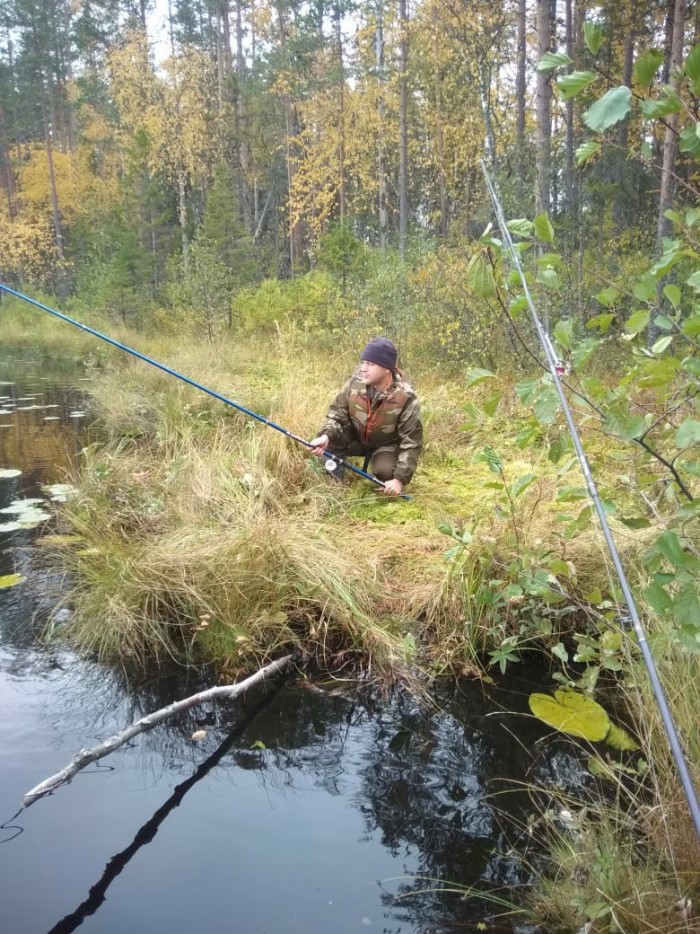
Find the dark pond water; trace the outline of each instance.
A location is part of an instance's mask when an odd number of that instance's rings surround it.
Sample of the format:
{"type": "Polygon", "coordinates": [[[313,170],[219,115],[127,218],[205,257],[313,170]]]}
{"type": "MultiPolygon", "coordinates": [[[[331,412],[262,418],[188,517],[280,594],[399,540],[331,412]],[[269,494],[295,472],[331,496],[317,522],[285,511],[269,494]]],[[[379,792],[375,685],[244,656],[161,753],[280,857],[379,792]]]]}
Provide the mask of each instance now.
{"type": "MultiPolygon", "coordinates": [[[[499,912],[491,903],[440,891],[441,885],[475,886],[510,898],[528,877],[512,846],[520,841],[511,821],[525,821],[533,806],[520,784],[565,784],[577,770],[565,746],[541,741],[541,728],[524,714],[530,683],[516,679],[490,697],[474,682],[436,688],[432,706],[398,693],[386,698],[315,685],[286,684],[270,697],[256,694],[235,705],[193,711],[136,739],[13,819],[23,793],[66,764],[81,747],[91,747],[147,712],[210,684],[204,671],[156,671],[138,684],[37,638],[47,611],[60,596],[62,580],[33,560],[35,536],[49,529],[0,531],[0,576],[20,572],[28,578],[21,585],[0,591],[0,824],[0,930],[5,934],[41,934],[68,931],[231,934],[347,934],[366,931],[387,934],[438,934],[477,930],[476,923],[499,912]],[[207,730],[203,741],[190,738],[197,729],[207,730]]],[[[0,396],[36,397],[1,416],[0,467],[22,469],[20,476],[0,480],[0,509],[17,497],[43,497],[42,486],[59,481],[87,439],[86,418],[71,416],[82,403],[78,392],[25,374],[11,386],[0,386],[0,396]],[[18,407],[49,404],[55,409],[18,407]]],[[[490,930],[529,930],[502,919],[490,930]]]]}

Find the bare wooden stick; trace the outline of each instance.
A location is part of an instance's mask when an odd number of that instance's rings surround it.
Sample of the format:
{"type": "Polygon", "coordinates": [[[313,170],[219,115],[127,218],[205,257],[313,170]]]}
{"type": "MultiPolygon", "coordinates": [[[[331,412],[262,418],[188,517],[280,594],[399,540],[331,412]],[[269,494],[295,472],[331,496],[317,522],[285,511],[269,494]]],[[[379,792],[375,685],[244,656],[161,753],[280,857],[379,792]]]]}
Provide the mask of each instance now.
{"type": "Polygon", "coordinates": [[[90,749],[82,749],[65,768],[46,779],[26,793],[22,800],[22,806],[26,808],[40,798],[71,780],[73,776],[87,765],[107,755],[127,742],[138,734],[152,728],[166,719],[180,712],[209,701],[235,698],[257,684],[286,670],[292,662],[293,656],[288,655],[267,665],[248,678],[234,685],[217,686],[195,694],[169,705],[143,717],[124,730],[114,735],[101,744],[90,749]]]}

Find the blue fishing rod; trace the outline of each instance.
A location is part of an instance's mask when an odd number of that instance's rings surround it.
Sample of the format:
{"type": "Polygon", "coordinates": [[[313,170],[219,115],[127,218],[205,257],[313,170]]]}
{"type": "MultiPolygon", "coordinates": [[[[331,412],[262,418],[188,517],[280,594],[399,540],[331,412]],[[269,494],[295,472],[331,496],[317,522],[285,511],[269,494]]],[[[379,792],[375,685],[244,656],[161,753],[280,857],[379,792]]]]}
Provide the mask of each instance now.
{"type": "Polygon", "coordinates": [[[676,729],[630,586],[602,504],[574,418],[560,378],[559,362],[555,356],[548,336],[542,324],[530,292],[520,258],[510,233],[497,192],[483,161],[482,169],[488,191],[502,236],[519,277],[538,337],[542,347],[549,372],[556,389],[590,498],[596,511],[628,611],[628,618],[632,625],[648,674],[652,688],[687,801],[696,833],[700,838],[700,804],[677,733],[676,729]]]}
{"type": "MultiPolygon", "coordinates": [[[[271,420],[257,413],[158,361],[78,321],[1,283],[0,290],[26,302],[81,330],[94,336],[184,382],[265,425],[276,430],[297,443],[309,449],[315,447],[310,442],[271,420]]],[[[330,474],[344,467],[380,487],[385,488],[385,482],[363,469],[328,451],[323,451],[325,466],[330,474]]],[[[400,493],[400,498],[407,500],[412,499],[408,494],[400,493]]]]}

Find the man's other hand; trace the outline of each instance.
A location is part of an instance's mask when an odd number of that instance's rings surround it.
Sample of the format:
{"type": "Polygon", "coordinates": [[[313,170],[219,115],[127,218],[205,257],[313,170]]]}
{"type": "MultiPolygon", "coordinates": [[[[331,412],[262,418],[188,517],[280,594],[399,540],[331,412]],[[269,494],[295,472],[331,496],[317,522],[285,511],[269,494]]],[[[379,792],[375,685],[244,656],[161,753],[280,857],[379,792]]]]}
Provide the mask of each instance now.
{"type": "Polygon", "coordinates": [[[329,437],[325,434],[321,434],[309,442],[310,446],[310,452],[316,456],[322,457],[329,443],[329,437]]]}
{"type": "Polygon", "coordinates": [[[384,483],[384,494],[391,496],[400,495],[403,490],[403,484],[401,480],[395,478],[384,483]]]}

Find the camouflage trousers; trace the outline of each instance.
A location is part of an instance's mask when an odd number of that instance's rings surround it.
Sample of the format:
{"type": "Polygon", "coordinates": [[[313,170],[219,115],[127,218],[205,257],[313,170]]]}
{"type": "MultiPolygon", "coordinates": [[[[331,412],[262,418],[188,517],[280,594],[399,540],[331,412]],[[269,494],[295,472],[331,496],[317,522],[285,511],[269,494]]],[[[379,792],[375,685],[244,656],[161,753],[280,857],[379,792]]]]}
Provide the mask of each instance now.
{"type": "MultiPolygon", "coordinates": [[[[399,449],[397,444],[381,446],[372,450],[365,448],[355,436],[354,432],[346,431],[341,438],[337,439],[328,446],[328,452],[344,459],[348,457],[358,457],[369,458],[369,471],[376,477],[384,482],[393,479],[394,471],[398,458],[399,449]]],[[[342,476],[342,469],[333,473],[339,480],[342,476]]]]}

